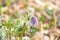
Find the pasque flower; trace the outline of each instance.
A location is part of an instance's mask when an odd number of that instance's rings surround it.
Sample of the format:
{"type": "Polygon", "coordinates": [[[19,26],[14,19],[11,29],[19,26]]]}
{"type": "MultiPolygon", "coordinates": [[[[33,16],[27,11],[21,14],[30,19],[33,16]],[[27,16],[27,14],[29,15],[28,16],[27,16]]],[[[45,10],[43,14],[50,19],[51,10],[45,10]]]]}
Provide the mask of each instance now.
{"type": "Polygon", "coordinates": [[[36,17],[35,16],[31,16],[30,19],[30,26],[36,26],[38,23],[38,21],[36,17]]]}

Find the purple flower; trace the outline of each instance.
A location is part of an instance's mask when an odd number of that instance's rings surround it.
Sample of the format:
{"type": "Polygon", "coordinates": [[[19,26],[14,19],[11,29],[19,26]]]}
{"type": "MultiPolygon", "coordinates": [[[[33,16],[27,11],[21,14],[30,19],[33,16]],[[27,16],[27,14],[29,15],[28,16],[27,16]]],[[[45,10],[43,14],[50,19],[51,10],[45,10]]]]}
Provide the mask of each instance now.
{"type": "Polygon", "coordinates": [[[38,21],[36,17],[35,16],[31,16],[30,19],[30,26],[36,26],[38,23],[38,21]]]}

